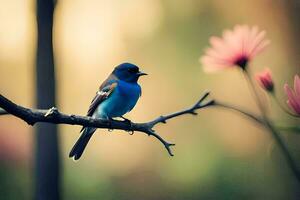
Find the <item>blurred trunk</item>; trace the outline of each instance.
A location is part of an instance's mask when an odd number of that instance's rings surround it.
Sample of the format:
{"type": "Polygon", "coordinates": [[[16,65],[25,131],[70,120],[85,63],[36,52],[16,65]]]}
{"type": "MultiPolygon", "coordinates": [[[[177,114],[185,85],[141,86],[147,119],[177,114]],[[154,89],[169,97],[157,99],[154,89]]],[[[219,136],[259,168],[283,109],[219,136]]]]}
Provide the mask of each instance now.
{"type": "MultiPolygon", "coordinates": [[[[37,14],[38,38],[37,49],[36,72],[37,107],[43,109],[49,108],[55,105],[55,81],[54,60],[53,55],[52,34],[53,22],[54,4],[53,0],[37,0],[37,14]]],[[[35,200],[56,200],[60,199],[60,183],[59,160],[58,140],[57,127],[56,125],[44,123],[46,124],[38,124],[36,130],[36,135],[35,174],[36,178],[35,183],[35,200]]]]}
{"type": "MultiPolygon", "coordinates": [[[[289,15],[289,19],[291,20],[293,34],[292,36],[295,42],[292,45],[294,48],[297,64],[299,65],[300,63],[298,60],[299,60],[300,52],[300,46],[299,44],[300,40],[299,35],[300,37],[300,0],[286,0],[288,1],[284,1],[288,10],[289,15]]],[[[296,66],[298,67],[300,66],[296,66]]]]}

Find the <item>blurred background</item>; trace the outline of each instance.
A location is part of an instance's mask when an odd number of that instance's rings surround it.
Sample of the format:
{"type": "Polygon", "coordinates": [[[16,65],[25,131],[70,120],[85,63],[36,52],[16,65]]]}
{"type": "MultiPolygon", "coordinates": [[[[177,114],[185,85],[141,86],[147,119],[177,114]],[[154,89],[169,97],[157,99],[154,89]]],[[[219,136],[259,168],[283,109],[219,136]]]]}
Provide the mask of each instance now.
{"type": "MultiPolygon", "coordinates": [[[[259,71],[266,67],[272,68],[277,95],[282,103],[286,101],[283,89],[284,82],[292,84],[294,73],[300,73],[300,49],[299,45],[300,23],[300,2],[296,0],[254,0],[250,1],[228,0],[79,0],[58,0],[54,14],[53,39],[56,77],[56,85],[57,107],[64,113],[85,115],[91,100],[99,86],[117,64],[127,61],[137,64],[150,75],[140,80],[144,93],[134,110],[126,116],[136,122],[142,122],[189,106],[195,102],[205,89],[212,91],[213,98],[237,105],[250,111],[258,112],[245,83],[238,70],[228,70],[215,74],[205,74],[198,60],[207,46],[211,35],[221,35],[223,29],[232,27],[236,24],[258,25],[262,29],[267,31],[267,37],[271,40],[271,44],[251,65],[252,71],[259,71]]],[[[173,148],[175,157],[169,157],[162,145],[153,138],[137,133],[132,136],[124,132],[101,130],[97,131],[79,162],[75,162],[68,158],[68,153],[79,136],[80,126],[60,125],[58,134],[60,151],[61,199],[206,199],[299,199],[300,193],[299,186],[287,167],[284,159],[267,132],[241,116],[228,110],[211,108],[199,111],[198,117],[186,116],[176,118],[165,125],[158,125],[156,129],[161,136],[177,145],[173,148]]],[[[24,106],[35,107],[36,81],[35,67],[37,39],[36,4],[35,0],[0,0],[0,88],[1,94],[24,106]]],[[[0,116],[0,199],[32,199],[34,195],[34,164],[35,148],[34,129],[19,119],[11,116],[0,116]]],[[[271,99],[261,92],[270,110],[270,117],[280,124],[299,124],[299,120],[294,120],[280,111],[271,99]]],[[[300,140],[299,135],[288,133],[283,134],[295,158],[300,158],[300,140]]]]}

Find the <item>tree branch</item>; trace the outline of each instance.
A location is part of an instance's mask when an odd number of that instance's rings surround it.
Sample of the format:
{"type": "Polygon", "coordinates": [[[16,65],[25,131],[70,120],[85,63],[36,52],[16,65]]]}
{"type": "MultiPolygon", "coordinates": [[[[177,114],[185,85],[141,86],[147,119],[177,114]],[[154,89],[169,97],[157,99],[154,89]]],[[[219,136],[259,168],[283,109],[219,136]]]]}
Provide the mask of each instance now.
{"type": "Polygon", "coordinates": [[[158,135],[153,128],[159,123],[165,123],[171,119],[185,114],[189,114],[196,115],[196,110],[213,105],[215,101],[211,100],[204,102],[209,95],[209,92],[205,92],[197,102],[191,107],[187,109],[167,115],[159,117],[149,122],[141,123],[129,123],[126,121],[115,120],[99,119],[91,118],[93,117],[74,115],[68,115],[60,112],[57,108],[53,107],[47,110],[45,109],[32,109],[21,106],[16,104],[0,94],[0,106],[3,110],[0,113],[7,114],[11,114],[23,120],[29,124],[29,125],[33,125],[38,122],[43,122],[57,124],[82,125],[81,126],[93,127],[105,129],[115,129],[127,131],[137,131],[154,137],[160,141],[164,146],[168,152],[171,157],[173,154],[170,147],[176,145],[168,142],[158,135]]]}
{"type": "Polygon", "coordinates": [[[238,107],[224,103],[223,102],[215,101],[215,104],[214,105],[219,107],[235,111],[240,113],[241,114],[258,123],[261,125],[265,126],[264,122],[262,118],[246,111],[245,111],[242,109],[238,107]]]}

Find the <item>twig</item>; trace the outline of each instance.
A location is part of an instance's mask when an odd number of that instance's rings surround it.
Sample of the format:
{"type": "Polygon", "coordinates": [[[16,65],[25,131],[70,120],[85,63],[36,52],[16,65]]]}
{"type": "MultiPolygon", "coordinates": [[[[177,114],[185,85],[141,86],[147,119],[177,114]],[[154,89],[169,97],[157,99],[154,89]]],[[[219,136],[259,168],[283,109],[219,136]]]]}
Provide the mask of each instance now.
{"type": "Polygon", "coordinates": [[[238,107],[227,104],[222,102],[217,101],[216,100],[214,105],[219,107],[232,110],[238,112],[243,115],[253,120],[261,125],[265,125],[262,118],[258,116],[255,116],[254,114],[247,112],[249,111],[244,111],[244,110],[238,107]]]}
{"type": "Polygon", "coordinates": [[[171,157],[173,154],[170,147],[176,145],[168,142],[156,133],[153,129],[158,123],[165,123],[169,120],[176,117],[186,114],[190,114],[197,115],[196,110],[210,106],[214,104],[214,101],[212,100],[204,102],[208,96],[210,92],[205,92],[197,102],[196,104],[189,108],[175,113],[159,117],[149,122],[143,123],[128,123],[124,121],[117,120],[97,119],[91,117],[74,115],[68,115],[60,112],[57,108],[53,107],[49,109],[30,109],[16,104],[11,101],[4,96],[0,95],[0,107],[4,109],[8,113],[13,115],[23,120],[29,124],[29,125],[33,125],[38,122],[43,122],[57,124],[64,124],[77,125],[107,129],[115,129],[134,132],[135,131],[141,132],[154,137],[160,141],[164,146],[168,152],[171,157]]]}
{"type": "Polygon", "coordinates": [[[152,127],[159,123],[166,123],[166,121],[170,119],[184,114],[188,114],[197,115],[197,114],[195,111],[199,109],[214,105],[214,100],[211,100],[205,103],[201,104],[208,96],[209,94],[209,92],[205,92],[199,100],[191,107],[187,109],[170,114],[165,116],[161,116],[157,118],[152,121],[148,122],[149,127],[152,127]]]}
{"type": "MultiPolygon", "coordinates": [[[[262,118],[240,108],[239,107],[228,104],[221,102],[215,100],[214,102],[214,106],[217,106],[221,108],[228,109],[232,110],[241,114],[258,123],[264,127],[268,129],[268,128],[265,124],[262,118]]],[[[290,132],[300,133],[300,126],[294,125],[286,126],[280,125],[276,125],[275,128],[279,130],[290,132]]]]}

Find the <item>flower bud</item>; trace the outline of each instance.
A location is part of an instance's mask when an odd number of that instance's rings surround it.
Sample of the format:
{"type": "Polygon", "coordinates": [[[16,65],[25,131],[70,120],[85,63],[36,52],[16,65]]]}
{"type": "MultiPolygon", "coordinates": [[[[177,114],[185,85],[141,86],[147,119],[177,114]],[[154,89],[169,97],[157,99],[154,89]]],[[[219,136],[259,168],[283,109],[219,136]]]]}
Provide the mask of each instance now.
{"type": "Polygon", "coordinates": [[[256,74],[255,77],[260,86],[264,89],[269,92],[273,92],[274,88],[274,84],[272,79],[271,72],[269,68],[267,68],[261,72],[256,74]]]}

